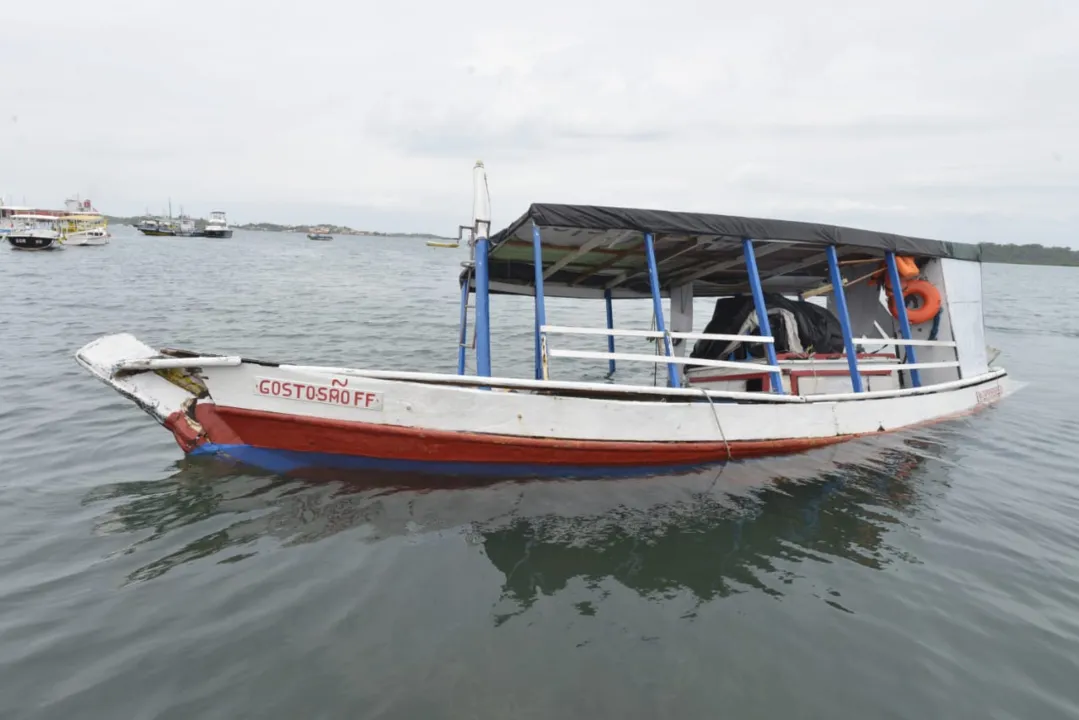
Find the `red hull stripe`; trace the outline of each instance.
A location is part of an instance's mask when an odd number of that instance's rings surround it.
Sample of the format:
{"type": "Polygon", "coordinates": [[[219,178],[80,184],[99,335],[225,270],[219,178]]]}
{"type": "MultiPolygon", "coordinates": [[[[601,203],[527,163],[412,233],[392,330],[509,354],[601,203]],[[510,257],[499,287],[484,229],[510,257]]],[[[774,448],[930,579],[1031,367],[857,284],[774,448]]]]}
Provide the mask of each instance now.
{"type": "Polygon", "coordinates": [[[489,434],[442,431],[333,420],[228,407],[199,403],[195,409],[199,427],[195,428],[187,418],[177,413],[166,421],[182,448],[188,452],[207,442],[222,445],[242,444],[258,448],[299,452],[336,454],[379,459],[439,462],[492,463],[618,467],[685,465],[799,452],[848,440],[855,436],[755,441],[718,442],[628,442],[521,437],[489,434]]]}

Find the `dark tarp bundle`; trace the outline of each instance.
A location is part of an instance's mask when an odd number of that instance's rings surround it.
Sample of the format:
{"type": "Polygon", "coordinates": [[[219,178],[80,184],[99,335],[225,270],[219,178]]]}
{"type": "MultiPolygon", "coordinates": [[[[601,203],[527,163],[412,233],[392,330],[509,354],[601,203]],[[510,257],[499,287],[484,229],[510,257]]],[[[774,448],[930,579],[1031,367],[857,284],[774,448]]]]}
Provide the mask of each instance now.
{"type": "MultiPolygon", "coordinates": [[[[829,310],[813,303],[788,299],[781,294],[765,293],[765,303],[777,353],[842,353],[844,349],[842,329],[838,320],[829,310]]],[[[748,294],[718,299],[712,317],[704,331],[709,334],[760,335],[753,299],[748,294]]],[[[765,346],[759,343],[745,344],[739,341],[699,340],[694,347],[690,357],[716,360],[725,359],[733,353],[737,361],[750,357],[761,358],[765,356],[765,346]]]]}

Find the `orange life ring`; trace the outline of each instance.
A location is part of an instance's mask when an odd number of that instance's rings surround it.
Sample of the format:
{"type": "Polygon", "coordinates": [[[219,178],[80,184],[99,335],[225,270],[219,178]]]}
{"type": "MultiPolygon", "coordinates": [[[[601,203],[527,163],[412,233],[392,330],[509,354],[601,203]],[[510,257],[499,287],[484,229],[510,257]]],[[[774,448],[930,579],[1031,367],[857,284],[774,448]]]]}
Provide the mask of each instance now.
{"type": "MultiPolygon", "coordinates": [[[[903,290],[904,304],[909,299],[914,298],[919,301],[919,307],[906,309],[908,320],[913,326],[927,322],[937,315],[941,308],[941,296],[936,287],[926,280],[916,279],[903,284],[903,290]]],[[[894,318],[898,318],[898,311],[893,293],[888,288],[889,310],[894,318]]]]}

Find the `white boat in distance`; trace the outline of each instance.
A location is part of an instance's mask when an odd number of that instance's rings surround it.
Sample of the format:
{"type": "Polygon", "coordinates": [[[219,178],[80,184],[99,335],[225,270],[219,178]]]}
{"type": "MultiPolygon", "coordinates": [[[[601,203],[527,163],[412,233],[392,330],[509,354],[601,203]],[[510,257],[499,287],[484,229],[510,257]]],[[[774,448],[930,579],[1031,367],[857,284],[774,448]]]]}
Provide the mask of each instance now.
{"type": "Polygon", "coordinates": [[[93,206],[90,200],[82,200],[76,196],[65,201],[65,213],[59,217],[59,222],[64,238],[62,243],[66,246],[98,246],[107,245],[111,236],[108,230],[107,221],[93,206]]]}
{"type": "Polygon", "coordinates": [[[41,213],[18,213],[10,216],[14,224],[5,237],[13,250],[28,251],[62,250],[64,239],[60,216],[41,213]]]}
{"type": "Polygon", "coordinates": [[[462,273],[457,374],[316,366],[150,347],[129,334],[105,335],[77,351],[77,361],[168,428],[186,453],[221,455],[277,469],[379,467],[504,473],[540,466],[546,470],[670,468],[789,453],[969,414],[994,403],[1016,388],[1002,368],[991,366],[983,337],[980,247],[827,225],[721,215],[593,206],[535,204],[505,229],[491,235],[485,169],[476,163],[471,256],[462,273]],[[491,377],[490,302],[496,293],[534,296],[534,378],[491,377]],[[562,358],[605,362],[658,364],[666,378],[665,387],[555,379],[562,358]],[[545,296],[593,299],[606,305],[606,326],[585,328],[547,323],[545,306],[545,296]],[[612,300],[651,298],[656,330],[614,329],[612,300]],[[693,329],[693,297],[718,297],[715,313],[703,331],[693,329]],[[654,338],[657,354],[617,352],[616,337],[654,338]],[[555,347],[564,335],[589,336],[607,345],[604,352],[555,347]],[[468,342],[469,300],[475,294],[474,342],[468,342]],[[474,346],[476,375],[464,374],[469,347],[474,346]],[[814,294],[825,296],[827,308],[803,299],[814,294]],[[661,298],[670,297],[670,315],[665,318],[661,298]],[[907,302],[886,302],[889,292],[907,302]]]}
{"type": "Polygon", "coordinates": [[[233,231],[228,226],[225,211],[212,211],[207,224],[203,232],[204,236],[210,238],[232,238],[233,231]]]}
{"type": "MultiPolygon", "coordinates": [[[[0,235],[6,236],[19,229],[28,240],[34,235],[38,240],[31,240],[31,244],[36,244],[53,231],[57,232],[55,239],[62,239],[63,245],[80,246],[107,245],[111,236],[107,227],[107,221],[93,206],[90,200],[83,200],[76,196],[65,200],[65,210],[49,210],[5,205],[0,207],[0,235]],[[62,222],[52,223],[51,218],[62,222]],[[31,230],[35,231],[27,234],[31,230]]],[[[28,247],[22,249],[41,249],[28,247]]]]}

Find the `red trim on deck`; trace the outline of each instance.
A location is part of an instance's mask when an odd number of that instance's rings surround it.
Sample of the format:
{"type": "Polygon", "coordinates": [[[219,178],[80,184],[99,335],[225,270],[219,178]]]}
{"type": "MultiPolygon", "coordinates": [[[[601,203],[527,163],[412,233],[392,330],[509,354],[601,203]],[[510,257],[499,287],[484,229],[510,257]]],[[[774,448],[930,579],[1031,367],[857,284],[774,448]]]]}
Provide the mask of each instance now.
{"type": "Polygon", "coordinates": [[[464,432],[442,431],[326,419],[275,413],[201,403],[196,406],[196,416],[201,432],[182,413],[174,413],[166,423],[186,452],[207,442],[224,445],[241,444],[260,448],[302,452],[327,453],[382,459],[421,461],[616,467],[679,465],[794,453],[853,439],[854,435],[762,441],[734,441],[728,445],[722,442],[632,442],[535,438],[464,432]]]}

